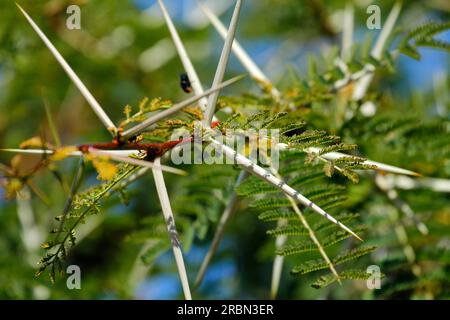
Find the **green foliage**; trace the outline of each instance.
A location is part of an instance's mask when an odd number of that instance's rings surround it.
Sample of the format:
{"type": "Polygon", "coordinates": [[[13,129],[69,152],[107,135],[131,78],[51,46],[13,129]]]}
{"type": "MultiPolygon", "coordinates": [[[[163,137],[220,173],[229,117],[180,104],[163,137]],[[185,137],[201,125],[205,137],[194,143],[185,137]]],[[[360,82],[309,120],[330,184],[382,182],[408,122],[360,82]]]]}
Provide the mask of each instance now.
{"type": "MultiPolygon", "coordinates": [[[[349,251],[346,251],[332,259],[332,263],[336,265],[356,259],[362,256],[372,252],[377,248],[372,246],[373,247],[364,247],[353,249],[349,251]]],[[[315,271],[327,268],[328,266],[326,262],[320,259],[315,260],[310,260],[296,266],[292,269],[291,273],[295,275],[303,275],[315,271]]]]}
{"type": "Polygon", "coordinates": [[[100,200],[108,196],[113,192],[119,190],[116,186],[133,173],[137,171],[137,168],[129,165],[121,165],[117,173],[111,181],[93,187],[84,192],[73,195],[73,201],[70,197],[66,206],[66,210],[63,214],[54,218],[60,223],[56,229],[51,230],[51,234],[55,234],[52,240],[43,243],[40,247],[48,252],[45,255],[39,262],[39,268],[35,275],[39,276],[45,269],[50,268],[50,276],[53,283],[57,273],[63,273],[62,260],[66,259],[68,252],[76,243],[76,229],[80,224],[84,224],[87,217],[100,213],[100,200]]]}
{"type": "Polygon", "coordinates": [[[450,44],[446,41],[434,38],[437,35],[446,31],[450,30],[450,22],[437,23],[432,21],[419,26],[410,31],[403,39],[400,45],[400,51],[405,54],[417,60],[420,60],[421,56],[418,50],[419,47],[428,47],[445,51],[450,52],[450,44]]]}
{"type": "MultiPolygon", "coordinates": [[[[371,276],[366,270],[350,269],[348,270],[344,270],[344,271],[340,273],[340,280],[367,280],[371,276]]],[[[329,274],[321,277],[315,281],[311,286],[317,289],[321,289],[330,285],[336,281],[336,279],[333,274],[329,274]]],[[[382,273],[381,278],[383,278],[386,276],[382,273]]]]}
{"type": "Polygon", "coordinates": [[[233,184],[233,179],[236,175],[236,171],[232,166],[212,165],[200,165],[193,168],[192,177],[190,177],[178,185],[176,193],[173,199],[173,208],[177,215],[185,216],[189,224],[192,228],[193,234],[200,239],[205,239],[212,223],[217,222],[225,206],[233,184]]]}

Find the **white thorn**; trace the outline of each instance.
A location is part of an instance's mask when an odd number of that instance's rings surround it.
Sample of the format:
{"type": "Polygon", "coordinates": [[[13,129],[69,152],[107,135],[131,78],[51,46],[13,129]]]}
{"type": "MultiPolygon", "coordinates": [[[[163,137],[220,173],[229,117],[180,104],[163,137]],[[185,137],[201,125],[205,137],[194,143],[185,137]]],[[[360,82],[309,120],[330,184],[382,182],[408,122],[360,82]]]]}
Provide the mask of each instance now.
{"type": "Polygon", "coordinates": [[[172,245],[173,252],[175,259],[178,271],[184,294],[186,300],[192,300],[190,289],[183,257],[175,225],[175,222],[169,198],[167,190],[161,168],[160,158],[156,158],[154,162],[154,166],[152,169],[153,174],[158,195],[170,238],[172,245]]]}
{"type": "Polygon", "coordinates": [[[269,172],[245,157],[229,147],[211,138],[211,142],[218,147],[227,157],[236,161],[236,163],[252,174],[266,181],[297,201],[310,208],[315,212],[319,214],[346,231],[358,239],[362,241],[362,239],[350,229],[304,196],[281,180],[279,179],[269,172]]]}
{"type": "MultiPolygon", "coordinates": [[[[228,62],[231,49],[237,27],[238,21],[242,0],[237,0],[227,35],[218,65],[216,71],[212,87],[215,87],[221,83],[223,79],[228,62]]],[[[220,92],[219,91],[212,93],[208,100],[208,105],[204,115],[204,119],[203,122],[205,126],[210,126],[213,117],[215,112],[216,103],[220,92]]]]}
{"type": "MultiPolygon", "coordinates": [[[[162,0],[158,0],[160,7],[171,35],[179,56],[191,83],[193,89],[196,95],[200,95],[204,92],[202,85],[195,69],[189,57],[181,39],[167,10],[162,0]]],[[[199,104],[202,110],[205,111],[207,106],[208,101],[206,97],[204,97],[199,100],[199,104]]]]}
{"type": "MultiPolygon", "coordinates": [[[[272,95],[276,98],[280,97],[280,92],[275,88],[269,79],[257,65],[249,55],[243,48],[236,39],[233,42],[232,49],[234,53],[238,59],[251,76],[253,78],[260,84],[263,83],[272,87],[272,95]]],[[[206,5],[199,1],[198,0],[198,4],[201,10],[202,10],[213,26],[222,37],[225,40],[227,36],[227,30],[226,28],[219,19],[206,5]]]]}
{"type": "Polygon", "coordinates": [[[341,55],[341,59],[346,62],[351,58],[351,49],[353,41],[354,21],[354,8],[352,3],[349,0],[346,5],[344,16],[343,27],[342,42],[341,55]]]}
{"type": "MultiPolygon", "coordinates": [[[[392,173],[405,175],[416,176],[420,176],[420,174],[409,170],[390,165],[370,160],[366,160],[361,164],[375,166],[375,170],[384,171],[392,173]]],[[[321,155],[324,159],[331,160],[335,160],[346,157],[351,157],[351,155],[346,154],[338,152],[330,152],[321,155]]],[[[306,149],[305,148],[305,152],[310,153],[314,153],[319,154],[321,149],[316,147],[310,147],[306,149]]]]}
{"type": "MultiPolygon", "coordinates": [[[[128,157],[134,155],[138,155],[140,151],[138,150],[109,150],[97,149],[90,147],[88,150],[88,152],[94,155],[108,157],[116,161],[121,162],[127,163],[142,167],[153,168],[153,163],[151,162],[128,157]]],[[[24,154],[47,155],[51,155],[58,151],[53,150],[43,149],[0,149],[0,151],[24,154]]],[[[162,165],[163,171],[179,175],[187,175],[186,171],[167,166],[162,165]]],[[[80,151],[73,151],[68,154],[68,156],[73,157],[82,157],[84,154],[80,151]]]]}
{"type": "Polygon", "coordinates": [[[32,19],[19,4],[16,3],[17,6],[22,13],[30,24],[31,26],[48,48],[64,70],[85,98],[93,110],[97,115],[107,129],[113,133],[117,131],[116,127],[96,100],[83,83],[73,70],[54,46],[37,25],[32,19]]]}
{"type": "MultiPolygon", "coordinates": [[[[401,10],[402,5],[402,1],[397,1],[392,8],[380,34],[370,54],[377,60],[381,59],[383,51],[387,41],[393,30],[396,22],[401,10]]],[[[352,98],[354,101],[361,100],[365,96],[375,74],[371,73],[366,75],[359,80],[355,86],[352,98]]]]}

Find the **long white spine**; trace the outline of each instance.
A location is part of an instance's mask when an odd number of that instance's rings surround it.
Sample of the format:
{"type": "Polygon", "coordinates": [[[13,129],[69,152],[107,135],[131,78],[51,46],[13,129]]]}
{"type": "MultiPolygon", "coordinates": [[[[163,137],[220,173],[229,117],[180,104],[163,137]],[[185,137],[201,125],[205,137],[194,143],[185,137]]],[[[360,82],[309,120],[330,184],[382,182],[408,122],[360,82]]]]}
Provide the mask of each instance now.
{"type": "Polygon", "coordinates": [[[183,256],[180,245],[180,241],[179,241],[174,218],[167,190],[163,176],[161,168],[161,163],[160,158],[156,158],[154,162],[154,166],[152,169],[153,174],[157,191],[164,217],[171,240],[173,252],[177,266],[180,279],[185,297],[186,300],[192,300],[192,298],[188,280],[185,266],[183,256]]]}
{"type": "Polygon", "coordinates": [[[24,9],[17,4],[16,4],[31,26],[47,47],[72,81],[79,90],[91,107],[108,130],[113,132],[117,132],[117,128],[94,97],[87,88],[70,66],[56,48],[27,13],[26,13],[24,9]]]}
{"type": "Polygon", "coordinates": [[[302,195],[283,181],[279,179],[266,170],[240,154],[236,151],[225,145],[211,138],[211,142],[222,150],[222,151],[228,158],[234,159],[235,163],[241,166],[246,170],[258,176],[279,189],[289,196],[298,201],[302,204],[310,208],[315,212],[321,215],[330,221],[351,234],[360,240],[363,240],[346,226],[337,220],[314,203],[302,195]]]}

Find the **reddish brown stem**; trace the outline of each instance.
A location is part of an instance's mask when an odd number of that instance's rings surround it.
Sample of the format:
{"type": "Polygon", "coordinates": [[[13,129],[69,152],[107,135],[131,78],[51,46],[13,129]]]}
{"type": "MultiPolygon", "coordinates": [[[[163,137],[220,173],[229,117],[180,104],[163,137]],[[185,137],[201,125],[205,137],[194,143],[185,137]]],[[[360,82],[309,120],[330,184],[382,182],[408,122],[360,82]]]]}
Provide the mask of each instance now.
{"type": "MultiPolygon", "coordinates": [[[[79,145],[78,149],[84,153],[88,153],[90,148],[93,148],[103,150],[139,150],[147,152],[146,160],[152,160],[158,157],[160,157],[166,152],[171,149],[180,144],[188,143],[193,141],[193,137],[182,139],[169,141],[161,143],[141,143],[132,141],[124,142],[120,142],[120,137],[115,137],[112,142],[98,143],[87,144],[79,145]]],[[[217,127],[220,123],[219,121],[215,121],[211,123],[211,128],[217,127]]]]}
{"type": "Polygon", "coordinates": [[[146,160],[152,160],[158,157],[161,157],[164,153],[178,145],[183,143],[187,143],[193,141],[192,137],[184,139],[173,140],[161,143],[140,143],[136,142],[120,143],[116,142],[119,140],[113,140],[112,142],[100,143],[85,144],[78,146],[78,149],[84,153],[88,153],[90,148],[93,148],[103,150],[139,150],[147,152],[146,160]]]}

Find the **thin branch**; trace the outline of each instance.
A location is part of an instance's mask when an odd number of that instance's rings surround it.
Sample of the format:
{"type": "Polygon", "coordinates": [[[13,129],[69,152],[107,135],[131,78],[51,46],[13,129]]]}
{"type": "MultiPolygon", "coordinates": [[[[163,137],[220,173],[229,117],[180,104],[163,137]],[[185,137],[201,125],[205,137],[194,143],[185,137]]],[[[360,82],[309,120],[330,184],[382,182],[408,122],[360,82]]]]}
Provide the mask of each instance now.
{"type": "Polygon", "coordinates": [[[117,132],[117,128],[107,115],[103,109],[96,100],[70,66],[59,52],[37,25],[32,19],[20,5],[16,3],[17,6],[22,13],[30,24],[31,26],[41,39],[51,52],[56,59],[87,101],[88,103],[107,129],[114,134],[117,132]]]}
{"type": "MultiPolygon", "coordinates": [[[[216,87],[222,82],[228,62],[230,53],[235,35],[237,27],[240,10],[241,8],[242,0],[237,0],[227,35],[218,65],[216,71],[212,87],[216,87]]],[[[208,105],[204,115],[204,119],[203,122],[206,127],[210,126],[215,111],[217,100],[219,95],[219,91],[212,93],[208,100],[208,105]]]]}
{"type": "Polygon", "coordinates": [[[127,130],[121,135],[122,139],[127,139],[131,137],[139,134],[144,131],[150,126],[159,121],[170,116],[200,99],[220,90],[221,89],[234,83],[240,80],[246,76],[242,75],[233,78],[222,83],[210,89],[199,95],[192,97],[172,106],[172,107],[157,114],[145,120],[139,124],[127,130]]]}
{"type": "Polygon", "coordinates": [[[72,206],[73,200],[79,189],[82,183],[83,177],[84,177],[85,167],[84,159],[80,158],[78,167],[74,176],[71,187],[69,192],[68,197],[64,206],[61,219],[59,225],[58,232],[55,238],[55,243],[57,243],[59,237],[63,230],[64,224],[66,220],[67,215],[69,211],[72,206]]]}
{"type": "MultiPolygon", "coordinates": [[[[203,88],[199,78],[195,69],[188,55],[183,43],[165,6],[162,0],[158,0],[158,2],[164,17],[170,33],[178,53],[185,70],[188,76],[193,89],[196,95],[199,95],[203,93],[203,88]]],[[[205,111],[207,106],[208,101],[206,97],[204,97],[199,100],[199,104],[202,110],[205,111]]]]}
{"type": "Polygon", "coordinates": [[[58,247],[52,255],[51,260],[47,260],[43,270],[42,268],[37,274],[39,274],[49,265],[56,262],[60,258],[60,254],[65,253],[65,245],[73,233],[75,229],[92,209],[102,198],[109,194],[112,189],[121,181],[125,178],[132,172],[137,168],[133,168],[123,173],[108,185],[99,193],[95,197],[91,199],[92,202],[83,210],[75,221],[66,232],[66,234],[62,240],[58,243],[58,247]]]}
{"type": "MultiPolygon", "coordinates": [[[[313,230],[309,225],[309,224],[299,208],[297,204],[293,198],[288,196],[294,210],[299,217],[302,223],[308,231],[310,237],[316,245],[320,253],[326,262],[329,268],[339,282],[340,282],[340,279],[338,274],[333,264],[329,258],[320,242],[316,236],[313,230]]],[[[357,239],[361,240],[358,236],[357,239]]]]}
{"type": "Polygon", "coordinates": [[[225,229],[232,215],[236,201],[237,201],[237,195],[234,190],[249,174],[245,171],[241,171],[235,184],[231,195],[227,205],[221,217],[215,233],[210,247],[204,259],[203,260],[195,282],[195,287],[198,287],[201,283],[212,258],[217,250],[219,244],[223,237],[225,229]]]}
{"type": "Polygon", "coordinates": [[[185,266],[178,236],[175,225],[175,222],[171,207],[170,202],[167,191],[162,172],[160,158],[156,158],[154,163],[155,165],[152,170],[158,195],[165,220],[171,240],[173,252],[177,266],[180,279],[185,297],[186,300],[192,300],[191,294],[190,290],[185,266]]]}
{"type": "Polygon", "coordinates": [[[146,167],[142,167],[144,168],[140,168],[139,170],[128,177],[122,182],[118,185],[118,189],[122,189],[131,184],[146,174],[150,168],[146,167]]]}
{"type": "Polygon", "coordinates": [[[346,226],[337,220],[314,203],[302,195],[283,181],[277,178],[269,172],[229,147],[211,138],[210,141],[217,147],[218,147],[225,156],[233,160],[239,165],[252,174],[266,181],[297,201],[310,208],[315,212],[321,215],[358,239],[362,241],[362,239],[346,226]]]}
{"type": "MultiPolygon", "coordinates": [[[[340,281],[339,276],[334,266],[317,237],[314,231],[310,226],[296,202],[295,199],[290,196],[286,195],[291,204],[291,206],[305,228],[308,232],[311,239],[317,247],[320,253],[326,262],[330,270],[334,275],[339,283],[340,281]]],[[[271,298],[275,299],[277,295],[282,272],[282,269],[284,257],[282,256],[277,256],[274,261],[272,277],[271,298]]],[[[276,241],[276,245],[277,249],[283,246],[287,239],[287,236],[283,235],[277,237],[276,241]]],[[[280,175],[276,170],[271,168],[272,174],[282,181],[282,177],[280,175]]],[[[287,220],[281,218],[278,222],[279,225],[283,225],[287,224],[287,220]]]]}

